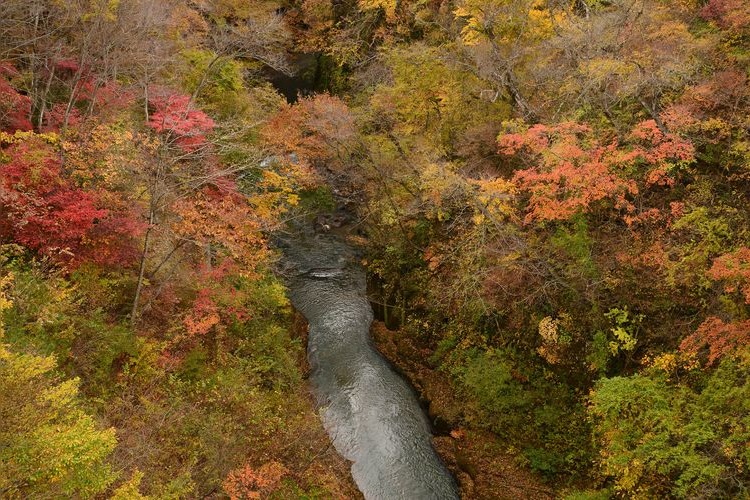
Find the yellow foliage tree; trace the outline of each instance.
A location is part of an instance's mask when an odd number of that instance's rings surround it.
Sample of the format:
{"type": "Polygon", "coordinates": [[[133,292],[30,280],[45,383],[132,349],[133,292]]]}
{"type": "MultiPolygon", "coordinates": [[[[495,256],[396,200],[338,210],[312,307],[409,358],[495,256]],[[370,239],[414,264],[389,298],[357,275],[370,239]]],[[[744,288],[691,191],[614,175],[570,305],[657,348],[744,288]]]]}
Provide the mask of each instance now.
{"type": "MultiPolygon", "coordinates": [[[[102,430],[93,417],[84,412],[78,402],[78,380],[57,381],[52,374],[56,366],[55,358],[13,352],[0,343],[0,496],[6,498],[73,497],[90,498],[103,491],[117,478],[106,460],[116,445],[115,430],[111,428],[102,430]]],[[[12,281],[11,274],[0,279],[0,314],[13,306],[6,292],[12,281]]],[[[3,324],[0,318],[0,340],[3,332],[3,324]]]]}

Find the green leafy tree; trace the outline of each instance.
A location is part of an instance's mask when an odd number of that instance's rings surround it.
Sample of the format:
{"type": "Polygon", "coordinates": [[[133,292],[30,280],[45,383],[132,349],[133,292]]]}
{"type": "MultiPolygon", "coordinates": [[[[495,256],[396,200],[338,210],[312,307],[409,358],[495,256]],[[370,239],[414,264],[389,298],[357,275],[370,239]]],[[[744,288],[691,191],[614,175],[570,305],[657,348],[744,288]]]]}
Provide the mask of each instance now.
{"type": "MultiPolygon", "coordinates": [[[[103,429],[82,407],[78,399],[78,379],[59,381],[52,375],[57,364],[54,358],[12,352],[4,345],[0,345],[0,496],[7,498],[33,498],[41,495],[60,497],[76,496],[88,498],[104,491],[117,477],[106,461],[116,444],[114,428],[103,429]]],[[[0,292],[0,312],[12,306],[4,293],[0,292]]],[[[7,276],[0,284],[7,284],[10,280],[7,276]]],[[[0,319],[0,339],[2,335],[2,323],[0,319]]]]}
{"type": "Polygon", "coordinates": [[[748,483],[747,468],[750,458],[747,446],[750,429],[750,395],[748,353],[724,362],[717,371],[708,376],[705,388],[698,392],[683,384],[671,382],[663,371],[655,370],[629,377],[616,377],[601,380],[590,395],[589,415],[594,425],[594,436],[600,446],[600,472],[614,480],[615,489],[626,496],[644,498],[671,496],[679,498],[715,498],[723,494],[745,491],[748,483]]]}

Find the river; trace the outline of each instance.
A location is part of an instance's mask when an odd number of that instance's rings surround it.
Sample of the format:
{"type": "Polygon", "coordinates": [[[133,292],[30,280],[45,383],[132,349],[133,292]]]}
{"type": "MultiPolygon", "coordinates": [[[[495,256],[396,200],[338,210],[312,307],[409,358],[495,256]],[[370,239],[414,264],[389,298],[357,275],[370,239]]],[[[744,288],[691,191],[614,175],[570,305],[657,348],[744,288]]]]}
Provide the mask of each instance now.
{"type": "Polygon", "coordinates": [[[285,267],[288,271],[288,285],[292,303],[306,318],[309,324],[308,357],[311,368],[310,379],[324,425],[338,453],[352,462],[352,476],[366,499],[381,500],[410,499],[458,499],[457,488],[454,480],[432,446],[430,426],[413,390],[392,368],[374,347],[369,332],[374,315],[366,295],[366,276],[354,249],[337,235],[308,230],[283,241],[285,267]]]}

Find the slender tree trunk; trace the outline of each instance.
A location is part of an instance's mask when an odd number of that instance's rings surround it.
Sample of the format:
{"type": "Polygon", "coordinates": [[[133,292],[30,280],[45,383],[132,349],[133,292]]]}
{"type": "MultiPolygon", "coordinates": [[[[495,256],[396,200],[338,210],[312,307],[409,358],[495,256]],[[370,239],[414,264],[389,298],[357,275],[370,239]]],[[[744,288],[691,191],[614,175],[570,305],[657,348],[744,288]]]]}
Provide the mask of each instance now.
{"type": "Polygon", "coordinates": [[[146,231],[144,238],[144,243],[142,253],[140,260],[138,280],[130,315],[131,322],[135,322],[138,314],[138,309],[145,273],[146,261],[149,248],[150,238],[151,233],[155,219],[155,210],[152,203],[149,213],[149,226],[146,231]]]}
{"type": "Polygon", "coordinates": [[[149,102],[148,79],[148,75],[147,75],[144,81],[144,109],[145,123],[149,123],[149,113],[148,106],[149,102]]]}
{"type": "Polygon", "coordinates": [[[538,118],[519,89],[514,75],[510,69],[508,69],[501,75],[501,83],[510,95],[514,105],[520,112],[527,121],[535,122],[538,118]]]}
{"type": "Polygon", "coordinates": [[[643,107],[649,114],[652,118],[661,132],[665,134],[668,133],[668,130],[661,119],[657,110],[656,106],[652,106],[643,98],[639,96],[639,101],[643,107]]]}
{"type": "MultiPolygon", "coordinates": [[[[49,93],[54,76],[55,70],[53,65],[52,65],[44,90],[41,96],[39,96],[39,100],[40,100],[38,117],[36,125],[37,130],[41,130],[43,124],[44,116],[46,112],[46,100],[49,93]]],[[[47,59],[47,63],[45,65],[49,64],[49,59],[47,59]]]]}
{"type": "Polygon", "coordinates": [[[62,133],[64,134],[68,127],[69,120],[73,107],[78,96],[78,89],[80,81],[80,75],[77,73],[74,80],[73,86],[71,90],[71,94],[68,100],[65,111],[61,128],[62,133]]]}

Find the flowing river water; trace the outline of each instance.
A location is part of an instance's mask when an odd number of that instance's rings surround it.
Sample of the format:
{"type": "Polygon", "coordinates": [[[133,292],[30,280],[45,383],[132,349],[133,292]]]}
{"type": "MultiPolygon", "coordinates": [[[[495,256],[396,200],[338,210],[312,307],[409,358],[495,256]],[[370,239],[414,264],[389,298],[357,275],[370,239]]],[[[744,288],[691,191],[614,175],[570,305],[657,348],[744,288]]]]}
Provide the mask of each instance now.
{"type": "Polygon", "coordinates": [[[309,324],[308,357],[311,368],[310,379],[324,425],[337,452],[352,462],[352,476],[366,499],[458,499],[456,482],[432,447],[430,426],[413,390],[392,368],[374,347],[368,334],[374,313],[366,296],[366,277],[355,251],[341,238],[333,234],[304,232],[282,242],[292,304],[306,317],[309,324]]]}

